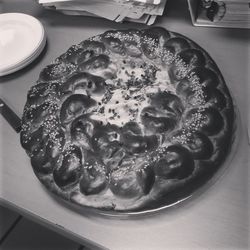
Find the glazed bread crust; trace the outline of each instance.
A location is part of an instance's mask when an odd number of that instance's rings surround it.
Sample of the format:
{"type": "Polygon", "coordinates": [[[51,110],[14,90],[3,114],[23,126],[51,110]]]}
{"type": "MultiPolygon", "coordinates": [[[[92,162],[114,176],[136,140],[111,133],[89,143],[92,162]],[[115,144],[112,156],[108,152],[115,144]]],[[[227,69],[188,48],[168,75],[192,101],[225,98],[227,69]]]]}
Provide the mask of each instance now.
{"type": "Polygon", "coordinates": [[[22,119],[21,144],[31,159],[33,170],[41,182],[52,192],[66,200],[84,207],[96,208],[103,211],[117,211],[121,212],[136,211],[140,212],[173,204],[188,197],[196,190],[205,184],[219,169],[229,154],[233,142],[235,130],[235,115],[233,102],[222,75],[212,58],[198,45],[186,37],[159,27],[155,27],[144,30],[121,30],[109,31],[73,46],[42,70],[36,84],[29,89],[22,119]]]}

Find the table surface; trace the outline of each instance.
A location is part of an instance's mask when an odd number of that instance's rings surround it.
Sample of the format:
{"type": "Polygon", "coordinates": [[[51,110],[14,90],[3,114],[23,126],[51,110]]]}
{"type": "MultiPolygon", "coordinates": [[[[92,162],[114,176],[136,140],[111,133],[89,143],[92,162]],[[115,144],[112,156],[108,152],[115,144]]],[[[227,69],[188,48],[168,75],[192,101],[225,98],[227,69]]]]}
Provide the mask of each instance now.
{"type": "MultiPolygon", "coordinates": [[[[73,210],[54,199],[42,186],[32,172],[29,160],[19,142],[19,137],[3,118],[0,118],[0,199],[2,204],[8,206],[29,217],[55,230],[80,242],[95,248],[114,249],[194,249],[248,249],[249,243],[249,185],[250,181],[248,173],[249,169],[248,155],[250,151],[247,136],[247,132],[249,112],[248,103],[250,76],[248,71],[250,59],[250,35],[248,30],[192,27],[186,2],[179,0],[169,0],[166,7],[166,14],[157,20],[156,25],[184,34],[194,40],[206,50],[217,63],[235,99],[241,118],[239,141],[236,153],[231,163],[217,181],[197,197],[177,208],[165,210],[158,214],[135,219],[112,219],[73,210]]],[[[43,23],[47,36],[47,45],[44,51],[35,62],[24,69],[5,77],[0,78],[0,96],[21,116],[28,89],[35,83],[42,68],[68,49],[72,44],[76,44],[85,39],[110,29],[133,27],[139,28],[145,26],[138,24],[119,24],[106,20],[88,17],[70,17],[51,11],[45,10],[34,1],[30,0],[2,0],[0,4],[0,11],[5,12],[21,12],[33,15],[43,23]]]]}

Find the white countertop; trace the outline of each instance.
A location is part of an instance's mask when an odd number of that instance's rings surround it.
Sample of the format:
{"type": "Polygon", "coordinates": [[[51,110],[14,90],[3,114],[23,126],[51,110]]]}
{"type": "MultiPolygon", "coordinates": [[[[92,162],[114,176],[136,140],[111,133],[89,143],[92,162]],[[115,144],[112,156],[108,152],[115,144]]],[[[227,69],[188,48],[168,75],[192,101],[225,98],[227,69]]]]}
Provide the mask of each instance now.
{"type": "MultiPolygon", "coordinates": [[[[26,216],[82,243],[98,248],[135,250],[186,249],[249,249],[249,186],[250,182],[249,173],[249,161],[248,157],[250,150],[247,138],[247,131],[248,117],[250,113],[248,106],[250,79],[250,75],[248,71],[250,59],[250,36],[248,30],[192,27],[186,3],[180,0],[168,0],[166,16],[158,19],[156,25],[184,34],[198,43],[209,53],[218,65],[234,97],[241,116],[240,140],[237,151],[230,165],[219,179],[199,196],[184,204],[178,208],[166,210],[152,216],[126,220],[112,219],[77,212],[59,202],[43,188],[33,173],[29,159],[19,143],[19,137],[0,115],[0,200],[2,204],[14,209],[26,216]]],[[[2,0],[0,4],[0,9],[4,12],[22,12],[34,15],[43,23],[47,34],[47,45],[45,50],[42,54],[33,64],[14,74],[0,78],[0,95],[20,116],[26,100],[27,91],[35,82],[41,69],[58,56],[66,51],[72,44],[76,44],[87,38],[105,31],[109,29],[129,27],[143,27],[142,25],[130,24],[117,24],[106,20],[83,17],[72,17],[45,10],[32,0],[2,0]]]]}

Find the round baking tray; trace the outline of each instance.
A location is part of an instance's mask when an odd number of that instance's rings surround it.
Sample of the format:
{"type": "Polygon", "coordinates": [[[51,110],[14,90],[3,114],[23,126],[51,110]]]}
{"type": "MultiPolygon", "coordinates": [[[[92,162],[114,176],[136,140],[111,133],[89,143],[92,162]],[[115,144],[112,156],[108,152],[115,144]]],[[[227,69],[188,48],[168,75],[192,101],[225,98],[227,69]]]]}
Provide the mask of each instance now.
{"type": "MultiPolygon", "coordinates": [[[[182,195],[179,195],[177,199],[176,197],[170,201],[167,195],[163,196],[160,201],[155,201],[155,203],[151,205],[146,207],[142,210],[137,210],[121,211],[110,209],[111,210],[106,209],[83,206],[78,205],[63,199],[56,195],[53,195],[57,201],[70,208],[75,208],[79,213],[84,214],[90,214],[104,216],[110,218],[134,218],[136,217],[152,215],[171,208],[176,208],[188,202],[186,201],[192,201],[197,199],[199,195],[203,193],[203,192],[217,181],[229,167],[232,163],[237,150],[238,144],[240,140],[241,136],[241,124],[240,113],[234,100],[233,98],[234,113],[233,136],[232,140],[232,144],[228,150],[228,154],[223,163],[217,166],[215,170],[211,173],[209,173],[209,178],[205,178],[204,183],[199,183],[197,188],[191,188],[191,191],[186,192],[182,195]]],[[[216,65],[212,58],[208,55],[209,59],[216,65]]],[[[198,45],[192,41],[197,47],[201,47],[198,45]]],[[[50,194],[49,190],[45,188],[46,191],[50,194]]],[[[228,92],[232,95],[231,91],[228,92]]]]}

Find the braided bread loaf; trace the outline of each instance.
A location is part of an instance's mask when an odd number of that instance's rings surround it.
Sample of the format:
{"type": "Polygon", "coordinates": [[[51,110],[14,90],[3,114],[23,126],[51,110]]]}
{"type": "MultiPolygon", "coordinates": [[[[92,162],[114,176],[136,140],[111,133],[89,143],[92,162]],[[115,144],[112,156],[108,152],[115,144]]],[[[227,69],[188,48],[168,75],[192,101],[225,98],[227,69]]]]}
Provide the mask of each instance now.
{"type": "Polygon", "coordinates": [[[144,30],[132,30],[110,31],[84,41],[72,47],[52,63],[43,69],[36,84],[29,90],[22,120],[21,144],[30,157],[33,169],[38,178],[49,190],[68,201],[85,206],[104,210],[128,212],[156,209],[173,204],[188,197],[198,188],[206,183],[217,171],[225,160],[233,142],[235,122],[232,99],[221,74],[215,63],[205,51],[189,39],[179,34],[171,32],[159,27],[144,30]]]}

